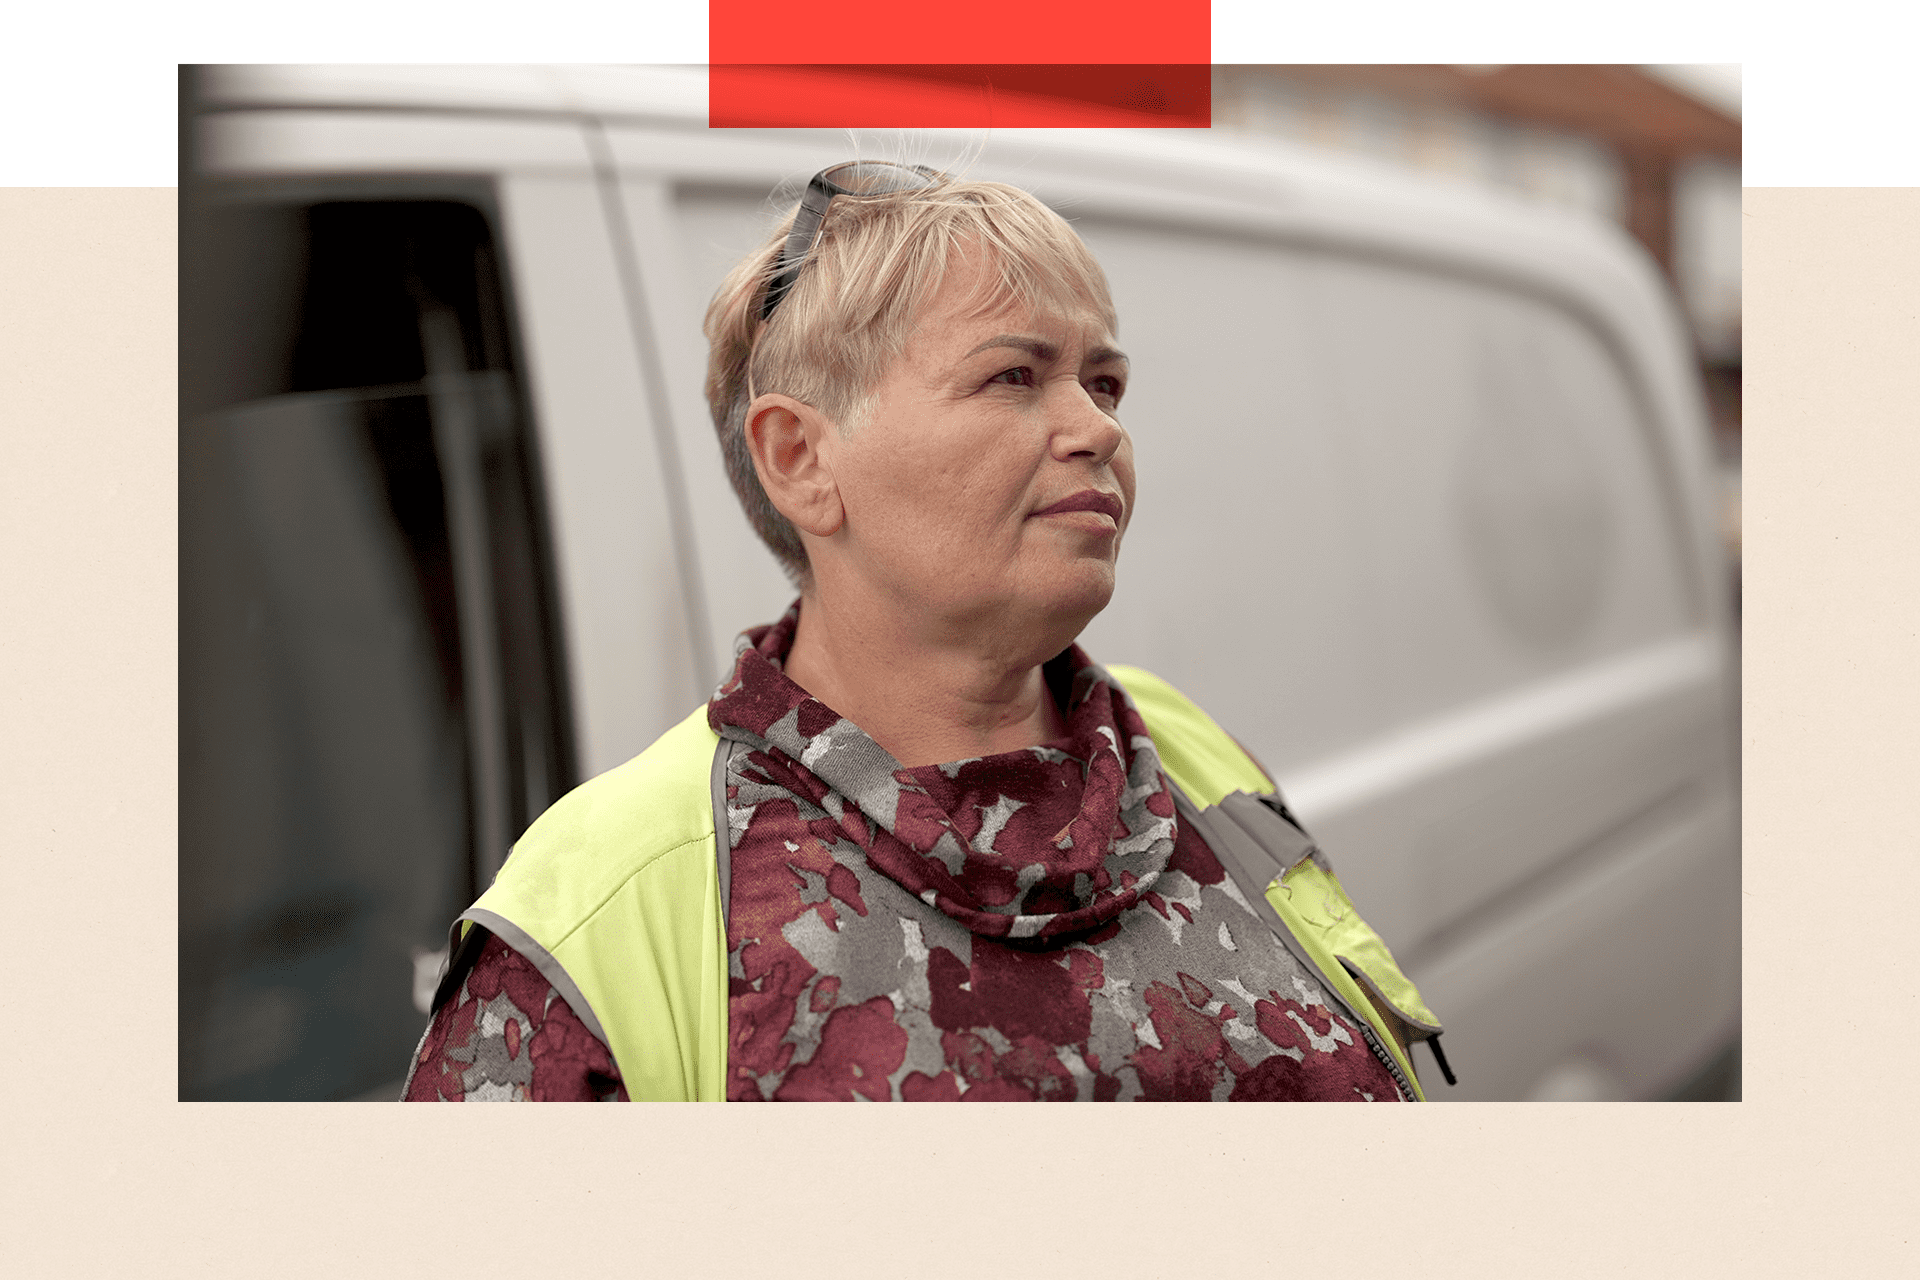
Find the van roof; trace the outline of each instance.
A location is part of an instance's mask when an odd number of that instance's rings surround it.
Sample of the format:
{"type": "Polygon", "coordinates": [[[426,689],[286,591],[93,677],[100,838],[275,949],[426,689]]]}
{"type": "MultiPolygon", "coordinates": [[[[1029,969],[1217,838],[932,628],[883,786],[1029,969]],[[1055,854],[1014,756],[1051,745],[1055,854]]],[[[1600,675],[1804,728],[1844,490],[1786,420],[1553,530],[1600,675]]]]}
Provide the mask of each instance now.
{"type": "MultiPolygon", "coordinates": [[[[1673,355],[1688,343],[1675,305],[1651,260],[1621,228],[1601,217],[1559,210],[1379,162],[1226,131],[1145,129],[914,130],[911,136],[938,152],[979,152],[976,173],[1026,185],[1072,218],[1076,210],[1291,239],[1473,275],[1553,298],[1596,323],[1644,375],[1651,375],[1653,399],[1686,418],[1691,394],[1673,355]]],[[[706,68],[702,66],[225,65],[205,68],[199,89],[203,106],[214,111],[291,108],[598,119],[654,135],[655,146],[612,148],[620,164],[672,168],[712,182],[764,182],[771,168],[797,184],[812,170],[848,156],[848,131],[821,129],[724,130],[740,147],[688,146],[692,131],[707,132],[706,68]]]]}

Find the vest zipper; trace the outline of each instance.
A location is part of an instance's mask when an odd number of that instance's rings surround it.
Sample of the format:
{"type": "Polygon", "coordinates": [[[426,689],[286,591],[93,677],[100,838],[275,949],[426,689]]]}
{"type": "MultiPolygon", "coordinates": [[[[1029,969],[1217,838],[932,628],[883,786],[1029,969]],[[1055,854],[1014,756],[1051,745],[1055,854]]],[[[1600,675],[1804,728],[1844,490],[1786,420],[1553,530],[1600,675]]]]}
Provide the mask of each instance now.
{"type": "Polygon", "coordinates": [[[1370,1023],[1356,1012],[1355,1018],[1371,1051],[1391,1075],[1406,1101],[1420,1101],[1420,1095],[1414,1091],[1390,1051],[1384,1047],[1370,1023]]]}
{"type": "Polygon", "coordinates": [[[1284,862],[1224,813],[1212,822],[1213,809],[1202,811],[1177,784],[1172,784],[1177,813],[1195,829],[1241,891],[1248,905],[1308,973],[1317,976],[1328,996],[1359,1028],[1370,1050],[1389,1073],[1408,1102],[1421,1099],[1388,1049],[1384,1048],[1367,1017],[1340,995],[1332,973],[1322,971],[1265,897],[1263,876],[1245,861],[1249,851],[1240,845],[1243,840],[1278,872],[1284,870],[1284,862]]]}

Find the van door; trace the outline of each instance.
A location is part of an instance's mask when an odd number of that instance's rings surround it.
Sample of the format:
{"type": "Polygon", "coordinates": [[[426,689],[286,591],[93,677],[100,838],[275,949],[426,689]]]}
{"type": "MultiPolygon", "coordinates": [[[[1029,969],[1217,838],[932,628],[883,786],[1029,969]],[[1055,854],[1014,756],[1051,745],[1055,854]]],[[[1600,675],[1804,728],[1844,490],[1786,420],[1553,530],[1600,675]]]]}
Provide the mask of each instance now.
{"type": "Polygon", "coordinates": [[[701,696],[671,528],[601,192],[576,125],[356,112],[242,110],[207,116],[183,263],[181,482],[181,1096],[195,1099],[395,1096],[452,917],[484,887],[522,828],[577,780],[632,756],[701,696]]]}

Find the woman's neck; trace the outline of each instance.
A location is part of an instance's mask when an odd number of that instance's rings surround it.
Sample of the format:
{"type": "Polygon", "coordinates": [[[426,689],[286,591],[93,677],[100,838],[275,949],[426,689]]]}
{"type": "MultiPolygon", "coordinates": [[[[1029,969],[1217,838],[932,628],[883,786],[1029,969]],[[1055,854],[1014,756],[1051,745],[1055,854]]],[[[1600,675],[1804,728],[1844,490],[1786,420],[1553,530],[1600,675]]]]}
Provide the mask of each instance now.
{"type": "Polygon", "coordinates": [[[996,652],[992,644],[969,644],[964,637],[932,636],[882,612],[836,610],[811,592],[804,595],[795,637],[785,663],[785,674],[814,697],[857,725],[905,766],[915,767],[1014,751],[1065,736],[1066,725],[1031,654],[996,652]]]}

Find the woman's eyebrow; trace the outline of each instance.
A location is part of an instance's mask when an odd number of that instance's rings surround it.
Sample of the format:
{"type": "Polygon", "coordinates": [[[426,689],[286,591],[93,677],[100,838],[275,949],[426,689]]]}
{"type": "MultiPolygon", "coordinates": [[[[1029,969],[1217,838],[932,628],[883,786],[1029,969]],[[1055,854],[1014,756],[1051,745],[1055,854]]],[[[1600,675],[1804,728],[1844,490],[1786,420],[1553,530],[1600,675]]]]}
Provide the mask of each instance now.
{"type": "Polygon", "coordinates": [[[967,353],[965,359],[994,348],[1006,347],[1025,351],[1042,361],[1050,361],[1058,355],[1058,348],[1043,340],[1029,336],[1009,334],[1001,334],[988,339],[967,353]]]}
{"type": "MultiPolygon", "coordinates": [[[[994,348],[1010,348],[1026,351],[1039,361],[1051,361],[1059,355],[1059,349],[1051,343],[1032,336],[1012,334],[1001,334],[988,339],[967,353],[965,359],[994,348]]],[[[1124,364],[1130,364],[1128,357],[1116,348],[1102,346],[1090,351],[1086,358],[1088,363],[1107,363],[1117,361],[1124,364]]]]}

